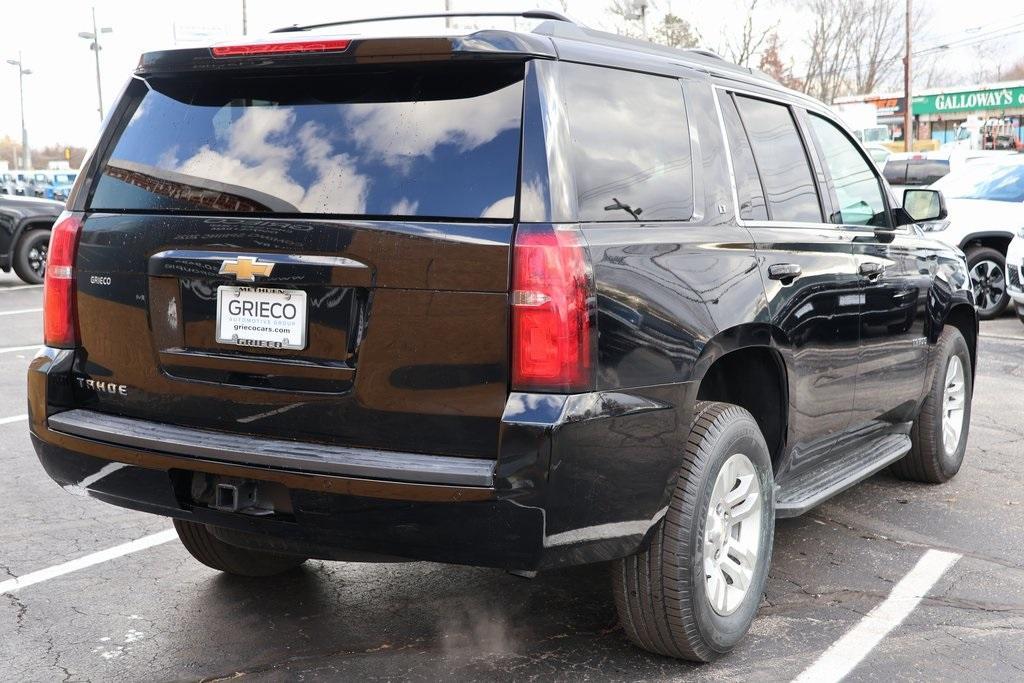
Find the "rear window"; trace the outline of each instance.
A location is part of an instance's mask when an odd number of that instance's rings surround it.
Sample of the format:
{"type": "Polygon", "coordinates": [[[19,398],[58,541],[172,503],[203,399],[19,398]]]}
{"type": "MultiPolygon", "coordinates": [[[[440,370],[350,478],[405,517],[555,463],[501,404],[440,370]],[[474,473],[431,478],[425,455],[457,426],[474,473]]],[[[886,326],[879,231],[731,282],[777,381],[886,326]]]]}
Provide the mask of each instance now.
{"type": "Polygon", "coordinates": [[[360,216],[512,219],[515,207],[521,122],[523,65],[450,65],[407,67],[300,75],[153,78],[134,85],[134,111],[110,151],[89,206],[95,210],[194,211],[356,215],[360,216]]]}
{"type": "Polygon", "coordinates": [[[573,142],[572,148],[574,175],[577,188],[580,219],[584,221],[688,220],[693,212],[694,197],[688,124],[681,83],[677,79],[586,65],[563,63],[561,69],[573,142]]]}

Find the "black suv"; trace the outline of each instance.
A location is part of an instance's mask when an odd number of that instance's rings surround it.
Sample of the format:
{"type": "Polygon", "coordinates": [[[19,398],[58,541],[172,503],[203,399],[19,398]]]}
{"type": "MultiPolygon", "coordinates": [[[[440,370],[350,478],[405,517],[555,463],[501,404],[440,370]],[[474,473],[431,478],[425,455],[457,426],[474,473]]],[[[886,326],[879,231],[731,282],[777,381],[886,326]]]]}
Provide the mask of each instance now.
{"type": "Polygon", "coordinates": [[[183,544],[200,562],[232,574],[272,575],[313,559],[377,562],[411,559],[489,566],[522,573],[611,560],[612,588],[627,637],[652,652],[709,661],[736,645],[756,615],[769,569],[775,518],[798,515],[883,468],[916,481],[943,482],[958,472],[967,439],[978,326],[962,253],[922,237],[912,223],[946,213],[938,192],[912,189],[898,209],[870,159],[825,106],[706,52],[673,50],[585,29],[551,14],[529,13],[544,20],[532,32],[488,30],[461,36],[331,39],[296,27],[260,42],[144,54],[53,232],[45,291],[45,348],[32,362],[28,378],[33,443],[51,478],[113,504],[172,517],[183,544]]]}
{"type": "Polygon", "coordinates": [[[43,283],[51,227],[64,209],[64,205],[56,201],[20,196],[0,195],[0,269],[7,273],[12,269],[25,283],[38,284],[43,283]]]}

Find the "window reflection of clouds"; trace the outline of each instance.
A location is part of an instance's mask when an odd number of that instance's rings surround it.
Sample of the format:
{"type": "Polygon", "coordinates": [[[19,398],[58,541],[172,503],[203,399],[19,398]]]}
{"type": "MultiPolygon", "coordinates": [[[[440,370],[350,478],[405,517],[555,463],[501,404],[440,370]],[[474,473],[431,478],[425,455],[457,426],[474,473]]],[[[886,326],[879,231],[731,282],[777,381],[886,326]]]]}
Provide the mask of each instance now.
{"type": "Polygon", "coordinates": [[[520,82],[486,95],[456,100],[373,103],[356,103],[340,105],[342,119],[348,126],[347,136],[361,152],[407,174],[417,157],[432,157],[438,147],[445,144],[453,145],[461,152],[470,151],[492,141],[502,132],[519,128],[522,88],[520,82]]]}
{"type": "Polygon", "coordinates": [[[145,165],[195,178],[195,186],[206,187],[212,181],[271,195],[305,213],[416,215],[511,218],[514,212],[519,130],[522,104],[522,81],[515,81],[487,93],[478,83],[465,86],[470,97],[462,97],[458,85],[444,85],[445,99],[430,99],[430,92],[411,89],[402,96],[409,79],[394,88],[396,101],[302,104],[250,104],[261,100],[227,96],[220,103],[198,104],[150,90],[140,102],[111,159],[145,165]]]}

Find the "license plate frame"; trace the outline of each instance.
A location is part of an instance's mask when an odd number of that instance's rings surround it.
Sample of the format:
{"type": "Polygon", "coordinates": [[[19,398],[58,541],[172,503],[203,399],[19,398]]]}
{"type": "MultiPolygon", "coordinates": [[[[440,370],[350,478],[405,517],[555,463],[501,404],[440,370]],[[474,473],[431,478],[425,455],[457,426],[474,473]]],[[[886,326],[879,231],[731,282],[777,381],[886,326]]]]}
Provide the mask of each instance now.
{"type": "Polygon", "coordinates": [[[217,288],[215,335],[217,343],[247,348],[285,350],[304,350],[307,345],[309,312],[306,292],[302,290],[267,287],[249,287],[229,285],[222,285],[217,288]],[[247,315],[247,313],[271,313],[278,310],[282,315],[247,315]],[[293,306],[294,316],[290,319],[284,315],[293,306]],[[231,306],[232,302],[238,302],[239,306],[231,306]],[[252,306],[243,306],[248,301],[252,306]]]}

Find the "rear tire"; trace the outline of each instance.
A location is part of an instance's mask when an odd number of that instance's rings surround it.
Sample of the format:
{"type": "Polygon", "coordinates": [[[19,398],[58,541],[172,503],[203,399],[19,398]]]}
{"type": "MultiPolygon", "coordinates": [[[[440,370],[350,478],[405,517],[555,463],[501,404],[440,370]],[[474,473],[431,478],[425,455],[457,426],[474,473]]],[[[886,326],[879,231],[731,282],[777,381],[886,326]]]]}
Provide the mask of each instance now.
{"type": "Polygon", "coordinates": [[[173,524],[182,543],[194,558],[209,567],[230,574],[251,577],[265,577],[283,573],[302,565],[308,558],[252,550],[227,544],[215,537],[205,525],[183,520],[174,519],[173,524]]]}
{"type": "Polygon", "coordinates": [[[973,388],[973,376],[969,349],[960,331],[947,323],[933,352],[936,359],[931,385],[919,415],[911,429],[912,448],[908,455],[891,466],[891,471],[901,479],[926,483],[944,483],[957,474],[963,462],[969,430],[973,388]]]}
{"type": "Polygon", "coordinates": [[[50,230],[34,229],[26,231],[22,234],[14,251],[13,260],[13,269],[20,279],[29,284],[41,284],[44,279],[50,234],[50,230]]]}
{"type": "Polygon", "coordinates": [[[761,600],[770,564],[774,526],[774,483],[770,456],[763,437],[752,415],[741,407],[723,403],[698,402],[695,416],[683,455],[683,461],[666,514],[654,529],[650,545],[631,556],[617,560],[612,565],[613,592],[619,617],[629,640],[653,653],[700,662],[708,662],[730,651],[748,631],[761,600]],[[714,501],[725,502],[724,509],[716,505],[714,501]]]}
{"type": "Polygon", "coordinates": [[[976,306],[980,320],[991,320],[1000,317],[1005,311],[1010,302],[1007,288],[1005,255],[995,249],[986,247],[979,247],[968,250],[966,254],[968,269],[974,290],[976,306]]]}

